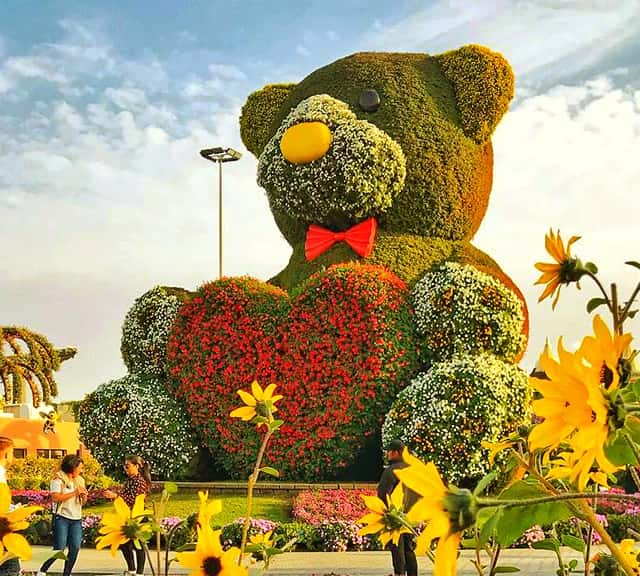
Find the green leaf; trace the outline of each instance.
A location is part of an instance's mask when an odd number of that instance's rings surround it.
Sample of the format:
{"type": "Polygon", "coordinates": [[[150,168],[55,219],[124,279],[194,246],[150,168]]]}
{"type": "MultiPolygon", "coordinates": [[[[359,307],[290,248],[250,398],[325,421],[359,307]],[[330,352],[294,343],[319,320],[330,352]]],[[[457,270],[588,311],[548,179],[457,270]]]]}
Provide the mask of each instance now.
{"type": "Polygon", "coordinates": [[[624,263],[631,266],[632,266],[638,269],[640,269],[640,262],[634,261],[628,261],[624,263]]]}
{"type": "Polygon", "coordinates": [[[584,552],[585,548],[585,543],[582,539],[569,534],[563,534],[561,537],[561,541],[563,545],[568,547],[579,552],[584,552]]]}
{"type": "Polygon", "coordinates": [[[478,483],[473,491],[473,495],[477,496],[483,493],[486,488],[495,480],[496,476],[496,472],[490,472],[483,477],[478,483]]]}
{"type": "Polygon", "coordinates": [[[521,570],[517,567],[513,566],[498,566],[493,569],[493,574],[502,573],[513,573],[518,572],[521,570]]]}
{"type": "Polygon", "coordinates": [[[598,269],[596,265],[592,262],[587,262],[584,264],[584,268],[594,275],[598,273],[598,269]]]}
{"type": "MultiPolygon", "coordinates": [[[[615,432],[613,436],[610,437],[605,445],[604,449],[606,457],[615,465],[624,465],[630,463],[635,463],[635,456],[624,435],[626,432],[624,428],[615,432]]],[[[640,446],[636,446],[638,450],[640,450],[640,446]]],[[[625,423],[625,428],[628,426],[625,423]]]]}
{"type": "Polygon", "coordinates": [[[279,478],[280,474],[278,470],[272,467],[264,467],[260,468],[260,471],[264,473],[274,477],[279,478]]]}
{"type": "Polygon", "coordinates": [[[544,540],[536,542],[531,543],[531,547],[535,549],[546,550],[550,550],[558,553],[560,546],[560,542],[555,538],[545,538],[544,540]]]}
{"type": "Polygon", "coordinates": [[[586,308],[588,313],[591,313],[600,306],[606,304],[607,304],[607,300],[603,298],[599,297],[595,297],[588,301],[586,308]]]}
{"type": "Polygon", "coordinates": [[[471,538],[469,539],[462,539],[460,543],[463,548],[468,549],[475,549],[477,544],[477,540],[475,538],[471,538]]]}
{"type": "MultiPolygon", "coordinates": [[[[496,541],[503,547],[508,547],[534,525],[550,525],[557,521],[568,519],[573,515],[568,507],[564,503],[556,501],[542,504],[517,506],[502,509],[502,513],[495,526],[496,541]]],[[[507,500],[521,500],[549,496],[549,492],[545,490],[543,486],[533,479],[528,478],[515,483],[501,493],[499,498],[507,500]]]]}
{"type": "Polygon", "coordinates": [[[574,571],[578,564],[578,560],[574,558],[575,559],[570,560],[570,561],[568,564],[569,569],[570,571],[574,571]]]}
{"type": "Polygon", "coordinates": [[[478,540],[479,546],[482,546],[488,542],[493,536],[496,530],[496,528],[503,514],[503,508],[482,508],[478,514],[477,520],[477,524],[480,529],[478,540]]]}
{"type": "Polygon", "coordinates": [[[174,494],[178,492],[178,488],[177,484],[173,482],[168,481],[164,483],[164,490],[169,494],[174,494]]]}

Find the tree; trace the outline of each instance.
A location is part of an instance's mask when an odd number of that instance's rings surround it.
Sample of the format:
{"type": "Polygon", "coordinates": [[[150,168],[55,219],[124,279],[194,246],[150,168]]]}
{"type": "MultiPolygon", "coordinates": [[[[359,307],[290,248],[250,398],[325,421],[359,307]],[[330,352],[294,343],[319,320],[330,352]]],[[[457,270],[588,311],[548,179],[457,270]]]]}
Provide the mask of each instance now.
{"type": "Polygon", "coordinates": [[[23,327],[11,326],[4,327],[0,326],[0,384],[2,384],[5,403],[17,403],[24,402],[26,386],[31,389],[33,407],[38,407],[41,401],[47,403],[58,394],[58,388],[52,373],[58,370],[62,362],[75,356],[77,349],[72,347],[55,349],[45,336],[23,327]]]}

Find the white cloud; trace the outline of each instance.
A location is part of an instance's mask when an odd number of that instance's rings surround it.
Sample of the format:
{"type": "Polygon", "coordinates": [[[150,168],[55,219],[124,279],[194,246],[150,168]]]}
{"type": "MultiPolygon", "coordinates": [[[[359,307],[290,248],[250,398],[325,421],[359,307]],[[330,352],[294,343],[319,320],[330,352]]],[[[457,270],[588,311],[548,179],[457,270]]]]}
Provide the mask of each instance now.
{"type": "MultiPolygon", "coordinates": [[[[573,249],[582,259],[594,261],[599,267],[605,286],[617,280],[621,295],[629,296],[639,278],[634,270],[624,265],[625,260],[637,259],[638,233],[637,218],[640,213],[640,198],[636,193],[640,170],[635,151],[640,149],[640,91],[614,90],[607,78],[597,78],[581,86],[561,86],[525,100],[505,116],[494,137],[495,164],[493,193],[488,212],[475,243],[494,257],[515,280],[527,297],[531,318],[531,342],[525,362],[531,367],[548,336],[553,343],[564,333],[567,342],[576,341],[591,329],[584,308],[588,299],[599,295],[587,279],[582,282],[583,291],[577,291],[574,287],[564,288],[556,311],[552,313],[549,300],[536,304],[541,288],[532,286],[538,275],[533,266],[534,261],[550,261],[544,250],[544,235],[549,228],[560,229],[566,239],[573,234],[583,236],[573,249]]],[[[636,320],[630,326],[640,326],[636,320]]]]}
{"type": "Polygon", "coordinates": [[[375,22],[371,32],[363,37],[359,43],[361,50],[420,51],[435,54],[471,43],[483,44],[503,53],[511,63],[518,79],[521,75],[529,74],[548,79],[578,71],[595,62],[610,49],[636,37],[640,30],[640,4],[635,0],[586,1],[582,0],[497,0],[490,2],[469,2],[465,0],[436,1],[427,7],[418,9],[392,24],[386,26],[375,22]]]}

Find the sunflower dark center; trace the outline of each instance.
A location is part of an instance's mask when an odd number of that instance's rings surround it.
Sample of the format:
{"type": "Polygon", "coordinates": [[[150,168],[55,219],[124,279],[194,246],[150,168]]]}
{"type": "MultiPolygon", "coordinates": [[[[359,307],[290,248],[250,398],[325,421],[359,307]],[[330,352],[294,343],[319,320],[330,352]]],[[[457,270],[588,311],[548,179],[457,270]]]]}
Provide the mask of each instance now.
{"type": "Polygon", "coordinates": [[[611,386],[612,382],[613,384],[614,376],[613,372],[604,362],[601,367],[599,377],[600,375],[600,383],[604,385],[605,389],[607,389],[611,386]]]}
{"type": "Polygon", "coordinates": [[[221,565],[220,558],[216,557],[207,557],[203,563],[203,572],[208,576],[217,576],[221,571],[222,566],[221,565]]]}
{"type": "Polygon", "coordinates": [[[11,528],[9,520],[6,517],[0,516],[0,540],[6,535],[10,533],[11,532],[11,528]]]}

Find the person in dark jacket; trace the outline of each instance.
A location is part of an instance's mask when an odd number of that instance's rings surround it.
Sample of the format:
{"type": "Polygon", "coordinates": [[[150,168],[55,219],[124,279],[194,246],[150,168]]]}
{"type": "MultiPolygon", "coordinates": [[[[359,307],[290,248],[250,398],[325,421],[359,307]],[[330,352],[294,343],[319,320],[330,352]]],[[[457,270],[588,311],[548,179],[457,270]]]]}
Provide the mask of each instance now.
{"type": "MultiPolygon", "coordinates": [[[[388,547],[391,551],[393,567],[395,576],[417,576],[418,572],[415,550],[415,538],[412,534],[402,533],[399,538],[398,545],[388,542],[388,547]]],[[[399,482],[394,471],[408,466],[402,459],[402,453],[405,447],[402,441],[395,439],[387,445],[387,458],[389,465],[384,469],[378,484],[377,491],[378,497],[387,505],[387,500],[399,482]]],[[[417,494],[405,487],[403,508],[406,513],[418,499],[417,494]]]]}

